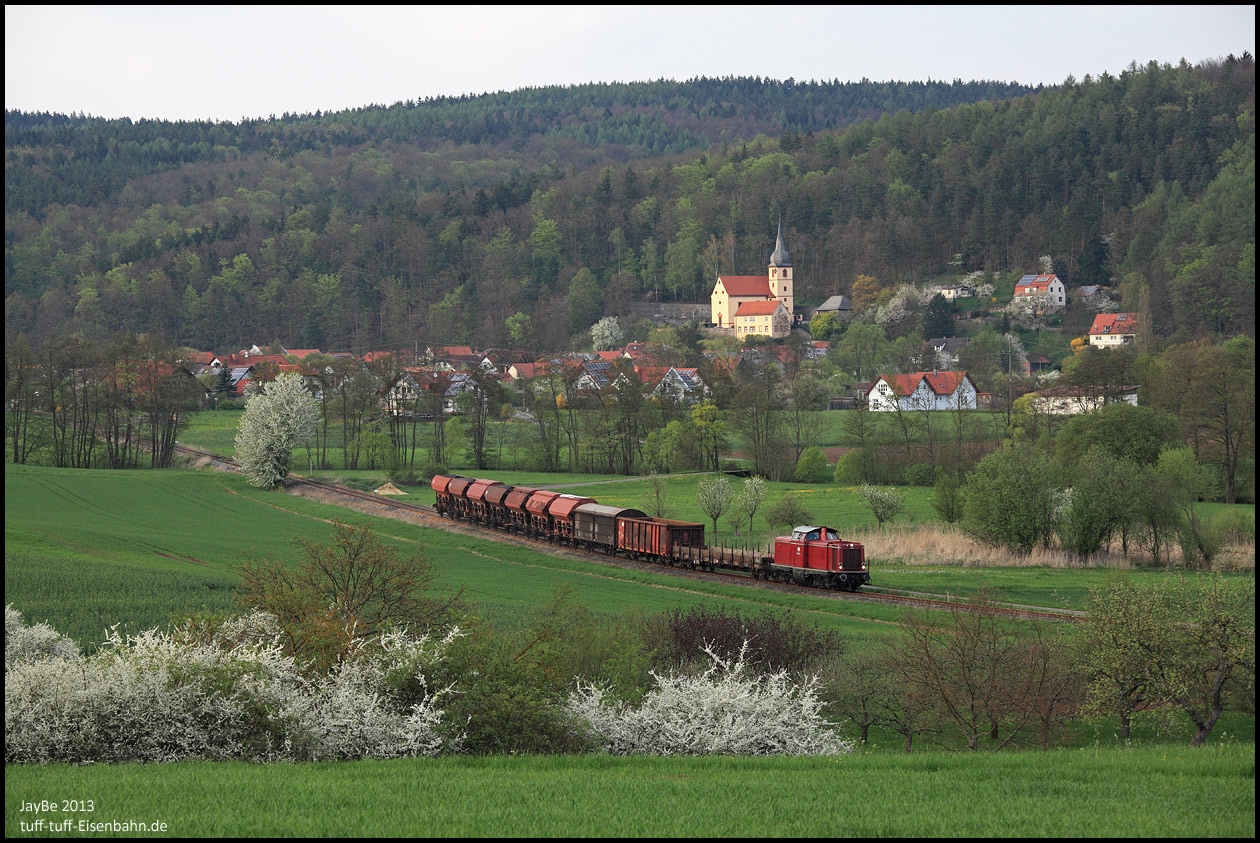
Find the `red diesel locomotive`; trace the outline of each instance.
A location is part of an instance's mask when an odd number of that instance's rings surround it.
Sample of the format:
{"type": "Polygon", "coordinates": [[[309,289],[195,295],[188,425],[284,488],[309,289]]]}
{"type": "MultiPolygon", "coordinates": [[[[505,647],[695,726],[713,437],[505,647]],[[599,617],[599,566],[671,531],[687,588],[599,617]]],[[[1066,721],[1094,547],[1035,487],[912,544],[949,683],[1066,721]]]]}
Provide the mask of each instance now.
{"type": "Polygon", "coordinates": [[[803,525],[774,540],[772,556],[763,551],[706,546],[703,524],[652,517],[637,509],[603,505],[591,498],[455,475],[436,475],[432,481],[436,510],[440,515],[558,543],[675,566],[741,571],[759,579],[854,591],[870,581],[863,544],[841,539],[833,528],[803,525]]]}

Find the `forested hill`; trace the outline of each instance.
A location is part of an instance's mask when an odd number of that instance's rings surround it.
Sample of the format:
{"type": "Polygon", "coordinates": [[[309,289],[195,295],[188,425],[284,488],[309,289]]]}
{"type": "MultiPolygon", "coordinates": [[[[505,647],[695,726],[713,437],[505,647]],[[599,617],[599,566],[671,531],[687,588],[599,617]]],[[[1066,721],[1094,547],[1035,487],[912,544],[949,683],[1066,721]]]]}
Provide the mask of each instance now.
{"type": "MultiPolygon", "coordinates": [[[[581,165],[684,152],[766,136],[834,130],[881,115],[1023,96],[1037,89],[1001,82],[781,82],[756,78],[700,79],[683,82],[665,81],[534,88],[476,96],[442,97],[312,115],[290,115],[232,123],[111,120],[43,113],[6,112],[6,151],[28,153],[11,172],[6,166],[6,211],[24,211],[39,218],[50,204],[93,205],[111,198],[134,178],[193,163],[220,161],[229,153],[289,156],[309,151],[336,155],[376,143],[405,143],[430,152],[450,145],[510,149],[531,167],[581,165]]],[[[485,157],[485,151],[464,151],[465,156],[485,157]]],[[[473,186],[491,187],[493,177],[473,186]]]]}
{"type": "Polygon", "coordinates": [[[798,303],[815,303],[869,275],[885,288],[953,271],[1010,274],[1034,269],[1050,254],[1069,284],[1109,283],[1167,339],[1254,332],[1254,60],[1248,55],[1196,66],[1149,65],[1038,91],[999,83],[805,83],[731,79],[548,88],[232,123],[172,123],[6,112],[6,327],[40,343],[76,330],[89,339],[143,330],[195,347],[222,350],[271,341],[332,350],[428,341],[506,344],[508,317],[529,317],[531,344],[559,349],[599,318],[644,297],[706,298],[715,273],[762,273],[781,218],[796,267],[798,303]]]}

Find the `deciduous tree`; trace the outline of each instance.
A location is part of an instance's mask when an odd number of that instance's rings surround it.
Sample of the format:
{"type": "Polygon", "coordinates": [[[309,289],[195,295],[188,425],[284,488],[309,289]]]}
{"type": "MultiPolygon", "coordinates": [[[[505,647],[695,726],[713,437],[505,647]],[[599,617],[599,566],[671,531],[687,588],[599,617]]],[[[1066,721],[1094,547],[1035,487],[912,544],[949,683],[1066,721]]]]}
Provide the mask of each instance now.
{"type": "Polygon", "coordinates": [[[881,487],[863,483],[856,491],[858,495],[875,516],[880,527],[898,515],[903,509],[907,498],[906,494],[892,487],[881,487]]]}
{"type": "Polygon", "coordinates": [[[728,479],[723,474],[711,477],[706,477],[700,480],[697,487],[697,502],[703,512],[712,519],[716,537],[718,520],[731,507],[735,499],[735,493],[728,479]]]}
{"type": "Polygon", "coordinates": [[[259,392],[249,398],[238,428],[236,439],[236,456],[245,475],[253,485],[270,489],[282,484],[289,471],[292,450],[304,444],[315,432],[320,410],[299,374],[283,373],[259,392]]]}
{"type": "Polygon", "coordinates": [[[1255,581],[1211,577],[1193,582],[1178,578],[1141,582],[1129,578],[1116,580],[1090,594],[1080,658],[1090,677],[1089,704],[1095,710],[1117,713],[1127,734],[1130,715],[1145,701],[1160,701],[1181,709],[1194,723],[1193,747],[1207,740],[1224,709],[1227,692],[1231,689],[1254,695],[1255,667],[1255,581]]]}
{"type": "Polygon", "coordinates": [[[310,660],[314,668],[321,673],[363,641],[372,640],[393,629],[406,629],[416,634],[436,629],[449,621],[459,596],[438,596],[434,589],[437,573],[419,548],[408,556],[379,538],[368,528],[335,523],[331,537],[325,542],[300,537],[294,540],[303,553],[296,565],[286,560],[249,560],[243,567],[238,601],[248,609],[261,609],[277,617],[288,651],[302,660],[310,660]]]}

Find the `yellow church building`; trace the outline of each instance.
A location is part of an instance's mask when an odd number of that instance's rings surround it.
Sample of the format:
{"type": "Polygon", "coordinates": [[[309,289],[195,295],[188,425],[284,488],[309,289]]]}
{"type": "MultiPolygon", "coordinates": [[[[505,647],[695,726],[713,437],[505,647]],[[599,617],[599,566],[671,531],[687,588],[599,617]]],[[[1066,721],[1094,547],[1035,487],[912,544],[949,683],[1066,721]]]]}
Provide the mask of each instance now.
{"type": "Polygon", "coordinates": [[[778,230],[776,246],[771,256],[766,276],[719,276],[711,295],[711,323],[720,328],[731,328],[741,338],[749,333],[771,336],[777,339],[787,336],[790,331],[794,305],[792,285],[792,265],[790,255],[785,245],[781,221],[778,230]]]}

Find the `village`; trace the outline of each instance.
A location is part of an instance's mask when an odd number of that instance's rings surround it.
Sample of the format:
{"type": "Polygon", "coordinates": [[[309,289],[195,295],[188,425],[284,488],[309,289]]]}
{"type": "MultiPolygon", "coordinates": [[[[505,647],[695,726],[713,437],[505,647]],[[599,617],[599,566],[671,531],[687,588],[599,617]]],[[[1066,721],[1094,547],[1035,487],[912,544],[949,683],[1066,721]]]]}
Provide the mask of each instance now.
{"type": "MultiPolygon", "coordinates": [[[[240,400],[281,372],[299,372],[317,397],[355,368],[374,371],[380,380],[379,409],[391,417],[430,412],[459,413],[459,397],[493,381],[512,394],[543,374],[560,378],[569,394],[591,396],[631,381],[649,398],[689,406],[709,399],[714,392],[705,379],[728,377],[751,366],[772,365],[785,379],[825,359],[833,343],[810,335],[818,316],[844,328],[856,317],[850,296],[836,294],[815,307],[797,306],[793,293],[793,266],[781,223],[765,275],[718,275],[711,294],[707,322],[695,327],[700,338],[707,341],[697,365],[686,365],[684,350],[641,339],[614,348],[539,355],[522,350],[415,343],[414,347],[353,353],[257,345],[228,354],[200,351],[187,354],[188,372],[213,385],[207,390],[208,401],[240,400]]],[[[942,336],[924,339],[916,359],[931,366],[922,370],[880,372],[876,378],[843,385],[842,394],[817,395],[819,407],[835,410],[863,407],[874,412],[998,409],[1018,395],[982,391],[973,375],[957,367],[968,337],[942,336]]],[[[1105,289],[1093,284],[1068,292],[1056,273],[1040,273],[1021,276],[1008,309],[1043,318],[1101,301],[1109,305],[1105,289]]],[[[1098,388],[1058,385],[1051,382],[1036,391],[1039,412],[1068,416],[1119,401],[1137,405],[1137,387],[1130,384],[1098,388]]],[[[1140,322],[1136,313],[1098,312],[1086,335],[1088,347],[1105,350],[1135,343],[1140,322]]],[[[1051,360],[1039,353],[1008,354],[1008,374],[1028,383],[1052,370],[1051,360]]],[[[947,302],[977,297],[975,284],[926,285],[920,297],[939,296],[947,302]]],[[[656,305],[661,324],[683,324],[699,307],[656,305]]]]}

